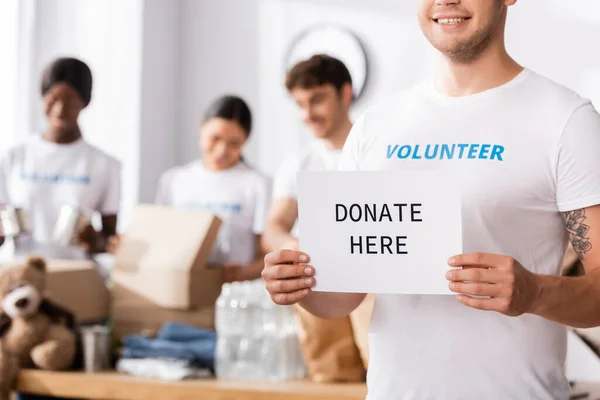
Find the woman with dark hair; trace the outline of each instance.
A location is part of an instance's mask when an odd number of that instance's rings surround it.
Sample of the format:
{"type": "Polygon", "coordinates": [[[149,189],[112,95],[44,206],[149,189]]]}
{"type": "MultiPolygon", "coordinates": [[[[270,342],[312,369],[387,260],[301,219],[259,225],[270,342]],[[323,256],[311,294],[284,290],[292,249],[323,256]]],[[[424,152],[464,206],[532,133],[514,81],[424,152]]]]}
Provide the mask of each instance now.
{"type": "Polygon", "coordinates": [[[269,180],[243,162],[242,151],[250,135],[252,127],[252,116],[249,107],[241,98],[233,96],[225,96],[216,100],[205,113],[200,129],[199,141],[202,158],[187,165],[176,167],[164,173],[160,180],[156,203],[180,208],[211,211],[222,220],[220,232],[209,263],[225,265],[227,281],[241,281],[259,278],[263,267],[263,255],[260,249],[260,241],[269,204],[270,192],[270,184],[269,180]]]}
{"type": "MultiPolygon", "coordinates": [[[[22,256],[32,252],[48,258],[80,259],[89,257],[94,253],[105,251],[110,237],[115,236],[120,193],[120,162],[84,141],[77,119],[92,99],[92,75],[88,66],[82,61],[72,58],[60,58],[51,63],[45,70],[42,77],[41,90],[44,112],[47,119],[47,126],[41,134],[33,135],[0,158],[0,206],[11,206],[24,209],[31,225],[31,235],[14,238],[15,255],[22,256]],[[90,223],[77,233],[79,246],[68,246],[56,245],[53,236],[63,206],[70,206],[78,212],[89,213],[101,213],[102,227],[98,233],[90,223]]],[[[0,236],[0,245],[5,239],[0,236]]]]}

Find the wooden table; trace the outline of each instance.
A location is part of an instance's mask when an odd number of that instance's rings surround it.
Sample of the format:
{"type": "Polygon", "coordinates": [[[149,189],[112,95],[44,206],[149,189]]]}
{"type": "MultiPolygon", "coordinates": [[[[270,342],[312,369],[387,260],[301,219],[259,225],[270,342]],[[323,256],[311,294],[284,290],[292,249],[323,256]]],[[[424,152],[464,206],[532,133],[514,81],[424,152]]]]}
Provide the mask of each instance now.
{"type": "Polygon", "coordinates": [[[306,381],[279,383],[257,382],[231,382],[208,379],[177,382],[168,382],[137,378],[112,372],[87,374],[76,372],[52,372],[25,370],[20,374],[17,384],[17,391],[35,394],[95,400],[190,400],[194,399],[213,400],[270,400],[274,399],[297,400],[364,400],[366,395],[366,386],[362,384],[319,384],[306,381]]]}
{"type": "MultiPolygon", "coordinates": [[[[20,374],[17,385],[18,391],[44,395],[95,400],[191,400],[195,399],[212,400],[271,400],[275,399],[296,400],[364,400],[366,395],[366,386],[362,384],[319,384],[306,381],[279,383],[257,382],[230,382],[211,379],[176,382],[168,382],[143,379],[111,372],[88,374],[76,372],[65,373],[25,370],[20,374]]],[[[600,400],[600,383],[588,383],[584,382],[575,386],[573,394],[585,393],[589,396],[580,399],[593,400],[600,400]]]]}

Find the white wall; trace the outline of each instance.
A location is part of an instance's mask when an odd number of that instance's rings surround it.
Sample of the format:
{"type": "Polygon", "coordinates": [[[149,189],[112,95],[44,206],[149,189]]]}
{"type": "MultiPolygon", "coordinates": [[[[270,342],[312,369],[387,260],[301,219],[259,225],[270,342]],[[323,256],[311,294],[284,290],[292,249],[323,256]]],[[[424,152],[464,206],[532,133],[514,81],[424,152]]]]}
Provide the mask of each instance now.
{"type": "MultiPolygon", "coordinates": [[[[261,0],[259,4],[259,118],[261,138],[258,151],[259,165],[263,170],[272,171],[286,158],[309,139],[310,135],[302,125],[292,103],[283,87],[284,75],[284,56],[292,38],[313,24],[331,22],[350,27],[363,41],[369,54],[370,76],[367,91],[352,110],[354,116],[362,112],[367,105],[430,76],[434,68],[435,54],[421,33],[416,18],[416,1],[374,0],[367,2],[359,0],[261,0]]],[[[508,49],[521,63],[571,87],[600,104],[600,52],[592,50],[596,38],[600,37],[600,3],[596,0],[580,0],[567,3],[563,0],[526,0],[518,3],[510,12],[507,39],[508,49]]]]}
{"type": "Polygon", "coordinates": [[[7,0],[0,3],[0,52],[3,56],[3,62],[0,63],[0,120],[5,131],[0,136],[0,154],[12,146],[15,140],[16,120],[15,115],[17,110],[15,99],[17,95],[17,78],[18,42],[18,20],[19,8],[17,0],[7,0]]]}
{"type": "MultiPolygon", "coordinates": [[[[258,37],[257,0],[181,0],[181,19],[180,24],[181,56],[179,112],[180,125],[177,140],[176,158],[178,162],[187,162],[198,157],[198,128],[204,111],[215,98],[225,93],[233,93],[244,98],[256,114],[258,107],[257,57],[258,37]]],[[[252,139],[246,152],[247,159],[253,164],[256,160],[256,138],[252,139]]],[[[257,128],[253,133],[258,137],[261,133],[257,128]]]]}
{"type": "Polygon", "coordinates": [[[153,203],[157,187],[157,182],[161,174],[176,163],[176,148],[180,129],[179,116],[181,101],[179,90],[179,84],[181,61],[181,41],[179,36],[180,22],[180,1],[145,0],[143,19],[142,67],[141,90],[141,120],[139,182],[139,201],[153,203]]]}

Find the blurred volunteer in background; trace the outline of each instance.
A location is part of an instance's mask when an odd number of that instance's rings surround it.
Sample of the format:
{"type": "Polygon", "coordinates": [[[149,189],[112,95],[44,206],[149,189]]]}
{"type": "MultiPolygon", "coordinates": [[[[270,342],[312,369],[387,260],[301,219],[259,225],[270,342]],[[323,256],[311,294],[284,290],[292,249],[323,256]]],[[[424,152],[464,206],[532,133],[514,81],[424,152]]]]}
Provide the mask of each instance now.
{"type": "Polygon", "coordinates": [[[297,175],[299,171],[320,170],[337,170],[344,144],[352,127],[349,115],[350,106],[353,99],[352,79],[347,67],[339,60],[326,55],[317,55],[294,66],[288,73],[286,80],[286,87],[299,108],[302,120],[310,130],[314,138],[307,149],[281,166],[274,180],[273,201],[268,220],[263,242],[266,249],[271,251],[283,248],[297,248],[295,225],[298,215],[297,188],[297,175]]]}
{"type": "MultiPolygon", "coordinates": [[[[304,151],[281,166],[275,177],[272,203],[263,240],[263,246],[266,251],[298,248],[298,232],[296,224],[298,216],[298,198],[297,176],[300,171],[332,171],[338,168],[343,148],[352,126],[349,114],[354,95],[351,75],[344,63],[328,55],[317,55],[300,62],[290,69],[286,78],[286,88],[298,106],[302,120],[311,132],[314,139],[304,151]]],[[[373,300],[371,296],[351,315],[331,321],[318,318],[296,308],[307,340],[302,343],[304,355],[313,379],[332,381],[359,381],[363,379],[368,358],[367,333],[373,300]]]]}
{"type": "MultiPolygon", "coordinates": [[[[85,259],[92,254],[105,251],[110,237],[115,235],[120,193],[120,162],[86,142],[78,124],[78,116],[90,102],[92,94],[92,75],[88,66],[82,61],[72,58],[60,58],[51,63],[44,71],[41,84],[44,113],[47,119],[47,128],[40,134],[34,135],[10,150],[0,158],[0,205],[22,208],[30,220],[31,234],[15,237],[15,256],[20,257],[30,253],[35,253],[48,258],[85,259]],[[90,223],[76,233],[78,246],[58,246],[53,243],[52,236],[63,206],[71,206],[84,213],[100,212],[103,226],[98,233],[90,223]]],[[[0,243],[6,239],[0,236],[0,243]]]]}
{"type": "Polygon", "coordinates": [[[200,128],[200,146],[202,158],[189,164],[176,167],[164,173],[160,180],[156,203],[183,209],[208,211],[219,217],[222,222],[217,241],[209,261],[212,264],[221,264],[225,266],[227,281],[241,281],[259,278],[264,264],[260,244],[270,196],[270,181],[243,161],[242,151],[250,135],[252,126],[252,116],[249,106],[239,97],[225,96],[216,100],[207,110],[200,128]]]}

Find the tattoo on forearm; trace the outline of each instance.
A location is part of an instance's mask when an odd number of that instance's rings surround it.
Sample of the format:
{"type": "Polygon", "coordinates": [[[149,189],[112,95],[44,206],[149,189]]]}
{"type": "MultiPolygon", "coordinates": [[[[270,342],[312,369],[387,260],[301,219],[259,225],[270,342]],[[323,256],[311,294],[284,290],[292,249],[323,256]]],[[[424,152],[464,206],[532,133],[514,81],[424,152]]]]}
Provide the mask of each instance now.
{"type": "Polygon", "coordinates": [[[583,260],[586,253],[590,251],[592,247],[590,240],[587,236],[590,229],[590,227],[584,223],[586,219],[585,210],[583,209],[579,209],[562,213],[565,223],[566,228],[570,236],[572,247],[578,255],[581,260],[583,260]]]}

